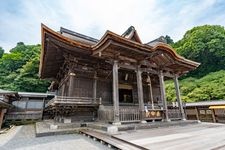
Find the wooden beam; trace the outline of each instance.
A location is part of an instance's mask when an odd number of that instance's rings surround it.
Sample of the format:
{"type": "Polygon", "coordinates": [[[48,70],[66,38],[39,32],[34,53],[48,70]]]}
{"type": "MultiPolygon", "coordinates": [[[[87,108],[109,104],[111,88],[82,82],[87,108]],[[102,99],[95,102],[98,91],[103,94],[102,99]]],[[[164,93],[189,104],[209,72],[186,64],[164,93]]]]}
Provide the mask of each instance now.
{"type": "Polygon", "coordinates": [[[167,70],[164,70],[167,71],[163,73],[163,76],[171,78],[175,77],[173,76],[175,75],[171,73],[167,70]]]}
{"type": "Polygon", "coordinates": [[[143,60],[139,62],[140,65],[144,65],[149,67],[152,68],[158,68],[159,66],[155,64],[157,63],[151,63],[147,60],[143,60]]]}
{"type": "Polygon", "coordinates": [[[120,60],[129,62],[133,63],[137,63],[137,60],[133,59],[134,58],[129,58],[125,56],[120,56],[122,55],[118,56],[118,57],[120,60]]]}
{"type": "Polygon", "coordinates": [[[71,46],[65,43],[53,38],[49,38],[49,43],[53,44],[57,47],[59,48],[57,49],[63,48],[69,50],[74,53],[74,52],[77,53],[82,53],[87,55],[91,55],[92,53],[92,51],[88,48],[89,49],[85,48],[81,47],[82,46],[78,47],[71,46]]]}
{"type": "MultiPolygon", "coordinates": [[[[137,54],[149,55],[149,51],[145,51],[139,50],[136,48],[132,48],[123,44],[120,44],[112,41],[111,43],[113,43],[111,44],[119,47],[121,47],[128,50],[129,52],[129,50],[139,53],[137,54]]],[[[143,57],[144,57],[144,56],[143,55],[143,57]]]]}
{"type": "Polygon", "coordinates": [[[148,55],[145,59],[149,59],[158,55],[162,53],[161,51],[153,51],[155,52],[150,52],[152,53],[148,55]]]}
{"type": "MultiPolygon", "coordinates": [[[[155,69],[148,67],[150,68],[141,68],[139,69],[143,72],[148,72],[149,73],[158,75],[158,71],[155,69]]],[[[120,62],[119,67],[122,68],[123,68],[131,70],[136,70],[136,69],[135,65],[129,64],[130,65],[122,64],[120,62]]],[[[168,71],[172,71],[170,70],[164,70],[167,72],[163,72],[163,75],[167,77],[172,78],[175,76],[168,71]]]]}
{"type": "Polygon", "coordinates": [[[123,68],[131,70],[136,70],[136,67],[134,65],[130,64],[128,65],[120,63],[119,66],[121,68],[123,68]]]}
{"type": "Polygon", "coordinates": [[[152,68],[141,68],[142,73],[143,72],[147,72],[153,74],[158,74],[158,71],[152,68]]]}
{"type": "Polygon", "coordinates": [[[113,40],[108,40],[107,44],[105,44],[102,46],[100,46],[102,47],[97,49],[99,50],[95,50],[92,55],[95,56],[93,55],[97,55],[104,50],[108,48],[111,44],[111,41],[113,40]]]}

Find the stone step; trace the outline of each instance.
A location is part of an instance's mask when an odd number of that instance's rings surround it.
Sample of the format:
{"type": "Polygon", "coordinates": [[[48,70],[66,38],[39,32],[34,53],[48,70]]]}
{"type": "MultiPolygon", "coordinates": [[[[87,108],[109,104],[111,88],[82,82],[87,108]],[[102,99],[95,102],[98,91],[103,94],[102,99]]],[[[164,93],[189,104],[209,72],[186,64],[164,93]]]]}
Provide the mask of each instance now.
{"type": "Polygon", "coordinates": [[[200,122],[196,120],[187,120],[185,121],[179,121],[161,122],[162,121],[157,122],[145,123],[140,123],[124,124],[118,125],[116,126],[104,123],[97,123],[87,124],[87,127],[90,128],[98,130],[101,130],[112,134],[118,131],[136,130],[139,129],[149,129],[162,127],[177,126],[183,126],[191,124],[196,124],[200,122]],[[116,127],[117,129],[114,128],[116,127]]]}
{"type": "Polygon", "coordinates": [[[36,136],[45,136],[61,134],[67,134],[76,133],[80,131],[78,130],[85,129],[90,129],[106,133],[110,135],[116,134],[120,131],[134,130],[143,129],[150,129],[163,127],[178,126],[182,126],[199,123],[200,122],[195,120],[193,121],[188,120],[186,121],[181,121],[161,122],[141,123],[126,124],[118,125],[114,125],[106,123],[100,122],[86,122],[66,123],[55,123],[52,119],[51,121],[47,121],[37,122],[36,125],[36,136]]]}

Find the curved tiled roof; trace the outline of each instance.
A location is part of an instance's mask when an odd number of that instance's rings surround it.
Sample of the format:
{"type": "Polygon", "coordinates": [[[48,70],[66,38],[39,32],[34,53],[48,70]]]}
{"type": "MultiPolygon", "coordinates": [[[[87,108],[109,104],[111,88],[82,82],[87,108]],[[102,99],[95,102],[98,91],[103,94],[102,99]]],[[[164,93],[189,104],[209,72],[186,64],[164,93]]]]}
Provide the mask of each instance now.
{"type": "Polygon", "coordinates": [[[88,36],[83,35],[79,33],[71,31],[67,29],[63,28],[61,28],[60,33],[52,30],[46,26],[42,24],[41,26],[42,28],[42,48],[40,65],[39,72],[42,77],[43,68],[43,64],[44,64],[46,59],[45,56],[47,47],[45,47],[46,37],[46,35],[50,36],[56,40],[66,44],[67,45],[81,49],[84,51],[88,51],[88,54],[92,55],[101,51],[111,44],[123,45],[132,49],[136,51],[138,51],[147,55],[155,52],[160,51],[169,54],[172,58],[173,59],[179,62],[179,63],[187,65],[190,69],[188,70],[190,70],[194,69],[200,65],[201,64],[187,59],[177,54],[173,48],[167,44],[161,42],[157,42],[156,41],[154,45],[151,44],[152,42],[146,44],[142,44],[134,27],[131,26],[123,35],[119,35],[110,31],[107,30],[100,40],[95,39],[88,36]],[[65,33],[70,35],[72,36],[65,36],[61,33],[65,33]],[[136,39],[131,39],[134,38],[136,39]]]}

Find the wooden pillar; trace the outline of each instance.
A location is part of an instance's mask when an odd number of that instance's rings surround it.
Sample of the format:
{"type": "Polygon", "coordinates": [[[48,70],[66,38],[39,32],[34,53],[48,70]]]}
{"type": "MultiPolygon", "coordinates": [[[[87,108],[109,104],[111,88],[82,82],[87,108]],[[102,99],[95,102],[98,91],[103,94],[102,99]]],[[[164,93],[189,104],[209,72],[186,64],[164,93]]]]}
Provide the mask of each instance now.
{"type": "Polygon", "coordinates": [[[196,119],[199,120],[200,120],[199,115],[199,113],[197,107],[195,106],[196,115],[196,119]]]}
{"type": "Polygon", "coordinates": [[[180,92],[178,79],[178,75],[175,75],[174,77],[174,81],[176,93],[176,96],[178,103],[181,115],[182,120],[186,120],[186,119],[183,106],[182,101],[180,96],[180,92]]]}
{"type": "Polygon", "coordinates": [[[162,71],[160,71],[159,74],[160,90],[161,92],[161,99],[163,103],[163,107],[165,114],[165,121],[170,121],[168,114],[168,110],[166,98],[165,86],[164,81],[164,76],[162,71]]]}
{"type": "Polygon", "coordinates": [[[3,113],[1,108],[0,111],[0,130],[3,122],[3,113]]]}
{"type": "MultiPolygon", "coordinates": [[[[214,109],[211,109],[212,115],[213,123],[216,123],[216,118],[214,109]]],[[[210,109],[209,108],[209,110],[210,110],[210,109]]]]}
{"type": "Polygon", "coordinates": [[[114,60],[113,65],[113,105],[114,119],[113,124],[116,125],[122,124],[120,123],[119,114],[119,91],[118,86],[119,82],[118,75],[118,61],[116,60],[114,60]]]}
{"type": "Polygon", "coordinates": [[[65,82],[63,83],[61,89],[62,87],[61,96],[65,96],[65,82]]]}
{"type": "Polygon", "coordinates": [[[29,97],[26,97],[25,100],[25,111],[29,110],[28,109],[29,97]]]}
{"type": "Polygon", "coordinates": [[[41,120],[43,120],[44,116],[45,103],[45,98],[43,98],[42,103],[43,101],[42,110],[42,115],[41,120]]]}
{"type": "Polygon", "coordinates": [[[145,119],[144,121],[145,116],[144,103],[143,96],[143,92],[142,77],[142,72],[140,68],[140,66],[138,66],[137,69],[136,73],[137,77],[137,89],[138,95],[139,107],[140,115],[141,123],[146,123],[145,119]]]}
{"type": "Polygon", "coordinates": [[[152,87],[150,75],[148,75],[148,79],[149,93],[149,98],[151,102],[151,106],[154,111],[154,103],[153,98],[152,87]]]}
{"type": "Polygon", "coordinates": [[[6,110],[2,108],[1,110],[0,108],[0,129],[1,129],[3,122],[4,115],[5,111],[6,110]]]}
{"type": "Polygon", "coordinates": [[[68,93],[69,98],[70,97],[74,96],[74,92],[73,94],[74,90],[74,82],[75,76],[76,74],[71,72],[70,74],[69,72],[69,80],[68,93]]]}
{"type": "Polygon", "coordinates": [[[97,93],[97,72],[94,73],[93,84],[93,97],[94,103],[96,103],[97,93]]]}

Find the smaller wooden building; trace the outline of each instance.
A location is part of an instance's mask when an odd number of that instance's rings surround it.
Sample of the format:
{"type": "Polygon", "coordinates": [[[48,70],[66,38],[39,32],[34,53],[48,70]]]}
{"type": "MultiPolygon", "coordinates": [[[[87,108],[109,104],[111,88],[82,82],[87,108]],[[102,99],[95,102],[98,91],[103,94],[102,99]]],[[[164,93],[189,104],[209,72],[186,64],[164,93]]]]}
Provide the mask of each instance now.
{"type": "Polygon", "coordinates": [[[12,108],[13,106],[10,104],[11,100],[10,101],[11,96],[15,97],[19,96],[16,94],[16,92],[1,90],[0,88],[0,129],[1,129],[3,122],[4,124],[5,119],[5,115],[8,109],[12,108]]]}
{"type": "Polygon", "coordinates": [[[4,122],[8,124],[15,123],[23,123],[29,121],[34,121],[43,119],[43,117],[48,117],[48,114],[44,115],[44,108],[46,104],[47,103],[48,103],[50,99],[54,98],[55,94],[53,93],[44,93],[24,92],[20,92],[8,91],[0,90],[0,94],[2,98],[0,98],[0,102],[1,116],[2,123],[4,122]]]}
{"type": "Polygon", "coordinates": [[[11,105],[6,102],[2,99],[0,97],[0,130],[4,121],[4,116],[8,108],[13,107],[11,105]]]}
{"type": "Polygon", "coordinates": [[[192,120],[199,120],[205,122],[223,123],[225,123],[225,100],[219,100],[215,101],[206,101],[190,103],[186,103],[185,106],[185,111],[187,118],[187,119],[192,120]]]}

